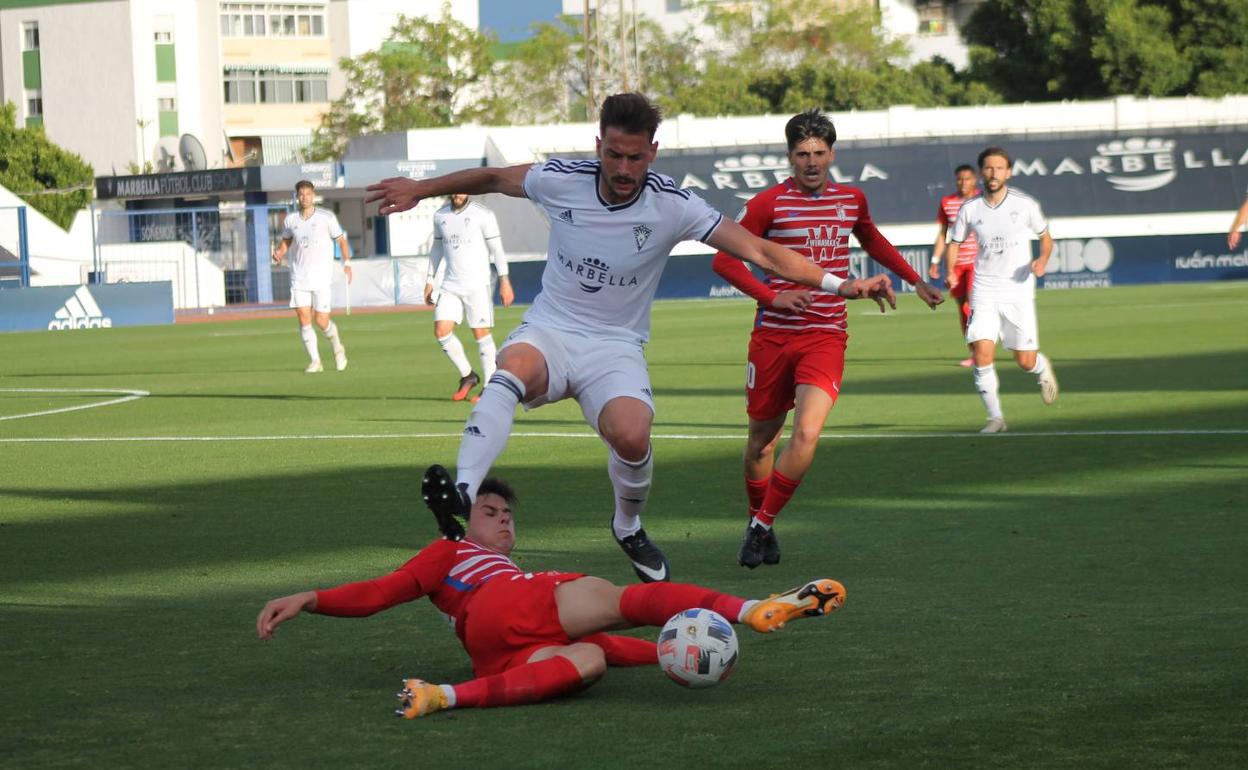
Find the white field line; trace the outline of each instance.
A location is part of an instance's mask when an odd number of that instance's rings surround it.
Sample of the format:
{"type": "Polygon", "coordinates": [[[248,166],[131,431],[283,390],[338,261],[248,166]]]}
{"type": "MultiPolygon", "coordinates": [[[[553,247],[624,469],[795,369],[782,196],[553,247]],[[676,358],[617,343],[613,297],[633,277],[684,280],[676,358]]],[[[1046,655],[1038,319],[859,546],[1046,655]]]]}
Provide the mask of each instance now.
{"type": "MultiPolygon", "coordinates": [[[[461,437],[461,432],[439,433],[369,434],[315,434],[224,436],[133,436],[0,438],[0,443],[99,443],[122,442],[257,442],[327,440],[380,440],[453,439],[461,437]]],[[[915,433],[821,433],[821,440],[879,440],[950,439],[980,438],[990,440],[1001,438],[1098,437],[1195,436],[1222,435],[1248,435],[1248,428],[1240,429],[1179,430],[1131,430],[1026,432],[1020,431],[985,436],[977,432],[915,433]]],[[[651,438],[657,440],[694,441],[745,441],[745,434],[672,434],[656,433],[651,438]]],[[[520,432],[511,434],[511,438],[543,438],[598,439],[597,435],[589,432],[520,432]]]]}
{"type": "Polygon", "coordinates": [[[116,389],[48,388],[0,388],[0,392],[17,393],[62,393],[85,394],[124,394],[123,397],[88,404],[14,415],[0,416],[0,421],[42,416],[120,404],[150,395],[148,391],[138,390],[116,389]]]}

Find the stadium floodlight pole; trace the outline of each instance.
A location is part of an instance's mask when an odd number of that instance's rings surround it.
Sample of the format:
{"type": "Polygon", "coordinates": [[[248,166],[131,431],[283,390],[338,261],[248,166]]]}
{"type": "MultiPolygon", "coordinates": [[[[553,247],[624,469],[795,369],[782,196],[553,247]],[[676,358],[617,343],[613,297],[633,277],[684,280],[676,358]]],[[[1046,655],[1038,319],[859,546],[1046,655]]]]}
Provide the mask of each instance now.
{"type": "Polygon", "coordinates": [[[622,69],[622,91],[626,92],[630,91],[629,58],[627,50],[625,0],[617,0],[618,8],[619,46],[620,44],[619,59],[622,69]]]}

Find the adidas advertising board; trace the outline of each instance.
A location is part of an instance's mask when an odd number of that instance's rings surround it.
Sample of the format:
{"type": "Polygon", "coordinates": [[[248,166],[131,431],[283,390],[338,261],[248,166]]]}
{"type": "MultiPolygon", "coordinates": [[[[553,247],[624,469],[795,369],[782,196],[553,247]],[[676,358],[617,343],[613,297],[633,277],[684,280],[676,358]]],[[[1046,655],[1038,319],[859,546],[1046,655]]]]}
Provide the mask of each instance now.
{"type": "Polygon", "coordinates": [[[124,326],[173,323],[174,318],[171,282],[159,282],[25,288],[9,288],[0,290],[0,331],[50,330],[55,331],[102,329],[124,326]]]}

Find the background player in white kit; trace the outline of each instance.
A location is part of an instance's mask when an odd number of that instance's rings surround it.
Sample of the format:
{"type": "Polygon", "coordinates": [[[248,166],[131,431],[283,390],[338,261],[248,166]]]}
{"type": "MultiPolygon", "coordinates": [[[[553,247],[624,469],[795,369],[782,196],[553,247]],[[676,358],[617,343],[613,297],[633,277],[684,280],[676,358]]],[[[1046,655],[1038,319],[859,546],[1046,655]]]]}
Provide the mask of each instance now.
{"type": "Polygon", "coordinates": [[[1007,431],[999,396],[999,381],[993,364],[997,339],[1012,351],[1019,367],[1037,376],[1044,404],[1051,404],[1058,398],[1058,385],[1051,362],[1039,351],[1038,326],[1035,308],[1035,278],[1043,276],[1054,244],[1040,206],[1035,199],[1008,186],[1013,163],[1006,150],[992,145],[977,156],[985,192],[961,205],[950,240],[960,244],[974,233],[979,245],[971,294],[971,312],[965,339],[972,345],[975,384],[987,411],[987,422],[981,433],[998,433],[1007,431]],[[1038,235],[1041,249],[1038,258],[1032,261],[1030,240],[1038,235]]]}
{"type": "Polygon", "coordinates": [[[681,240],[697,240],[791,280],[851,298],[866,297],[895,302],[887,276],[842,281],[785,247],[757,238],[666,177],[648,170],[658,151],[653,139],[662,115],[643,95],[633,93],[610,96],[602,103],[596,160],[550,160],[530,166],[470,169],[427,180],[392,178],[370,186],[366,202],[381,200],[380,215],[408,209],[424,198],[459,191],[474,193],[497,192],[534,201],[548,213],[551,229],[541,291],[500,351],[497,369],[468,420],[459,449],[453,506],[465,515],[490,467],[507,443],[518,402],[528,409],[569,397],[576,398],[587,421],[609,447],[608,473],[616,496],[613,534],[643,582],[671,579],[669,561],[641,528],[640,515],[650,489],[653,464],[650,443],[654,403],[642,348],[649,335],[650,307],[671,250],[681,240]]]}
{"type": "Polygon", "coordinates": [[[273,262],[280,264],[293,243],[295,249],[290,260],[291,290],[290,306],[295,309],[300,329],[300,335],[310,360],[304,372],[314,373],[323,371],[316,337],[311,325],[314,318],[317,327],[331,344],[337,370],[344,371],[348,362],[337,328],[330,316],[333,261],[333,245],[336,240],[342,253],[343,268],[348,282],[352,279],[349,247],[345,233],[332,212],[315,206],[315,190],[311,181],[301,180],[295,187],[299,210],[287,215],[284,221],[280,244],[273,254],[273,262]]]}
{"type": "Polygon", "coordinates": [[[460,374],[460,381],[452,400],[463,400],[480,381],[468,362],[463,346],[454,333],[455,325],[465,320],[477,341],[484,380],[488,381],[495,371],[497,351],[491,331],[494,324],[490,264],[492,258],[499,277],[499,294],[504,306],[509,308],[515,298],[508,274],[508,267],[495,214],[484,206],[471,200],[467,194],[456,193],[434,215],[434,237],[424,295],[425,303],[433,305],[436,275],[441,267],[443,273],[434,314],[434,331],[437,341],[460,374]]]}

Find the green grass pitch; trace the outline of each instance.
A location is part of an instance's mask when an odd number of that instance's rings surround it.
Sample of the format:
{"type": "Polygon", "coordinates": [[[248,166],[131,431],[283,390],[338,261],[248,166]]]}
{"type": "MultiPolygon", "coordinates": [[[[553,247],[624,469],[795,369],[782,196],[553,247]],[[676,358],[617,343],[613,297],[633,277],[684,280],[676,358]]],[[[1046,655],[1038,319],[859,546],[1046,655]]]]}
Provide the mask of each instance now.
{"type": "MultiPolygon", "coordinates": [[[[364,620],[300,616],[266,644],[255,639],[255,614],[272,596],[377,575],[398,565],[436,534],[418,499],[418,474],[431,461],[452,465],[467,406],[448,401],[456,376],[433,340],[429,314],[338,315],[350,369],[309,376],[293,319],[0,336],[0,418],[86,405],[119,395],[36,389],[138,389],[151,395],[112,405],[0,421],[0,767],[614,767],[677,766],[828,767],[1245,767],[1248,752],[1248,282],[1040,293],[1041,338],[1064,388],[1058,404],[1045,408],[1031,377],[999,361],[1009,434],[977,436],[983,417],[949,305],[931,314],[911,295],[887,316],[853,304],[847,377],[812,470],[778,523],[783,563],[749,572],[734,564],[745,515],[740,460],[744,432],[743,361],[752,308],[744,301],[658,303],[648,358],[657,397],[655,483],[645,525],[671,558],[676,578],[754,597],[823,575],[845,582],[849,598],[843,611],[765,636],[741,630],[742,661],[730,681],[709,691],[682,691],[653,668],[615,670],[584,694],[531,707],[450,712],[411,722],[390,716],[402,675],[454,682],[471,676],[466,657],[432,606],[423,600],[364,620]]],[[[526,568],[580,570],[625,583],[632,573],[607,532],[611,503],[603,444],[589,434],[574,403],[562,403],[517,416],[515,434],[495,469],[519,488],[517,561],[526,568]]],[[[499,341],[521,311],[500,311],[499,341]]]]}

